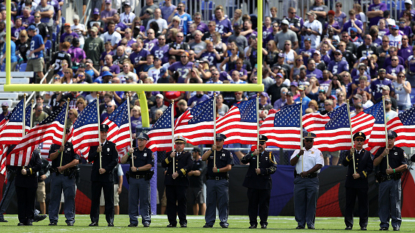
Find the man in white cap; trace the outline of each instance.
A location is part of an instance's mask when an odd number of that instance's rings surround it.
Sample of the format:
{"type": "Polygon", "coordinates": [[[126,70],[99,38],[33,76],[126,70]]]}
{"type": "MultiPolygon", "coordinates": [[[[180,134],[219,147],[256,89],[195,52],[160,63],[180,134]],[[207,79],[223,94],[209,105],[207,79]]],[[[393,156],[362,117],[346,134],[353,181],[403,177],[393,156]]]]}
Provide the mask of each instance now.
{"type": "Polygon", "coordinates": [[[413,9],[412,8],[412,0],[405,0],[405,11],[402,11],[400,17],[401,18],[403,18],[406,11],[410,11],[411,12],[412,20],[415,20],[415,10],[413,9]]]}
{"type": "Polygon", "coordinates": [[[150,121],[151,123],[155,123],[155,118],[157,110],[160,110],[164,112],[167,108],[168,107],[164,105],[164,96],[161,94],[157,94],[156,97],[156,105],[150,108],[150,121]]]}
{"type": "Polygon", "coordinates": [[[316,14],[312,11],[311,11],[307,13],[308,19],[309,20],[304,23],[304,27],[302,28],[302,32],[303,32],[305,36],[304,37],[305,39],[310,38],[312,43],[311,42],[311,47],[315,49],[320,43],[322,32],[322,25],[320,21],[316,20],[316,14]]]}
{"type": "Polygon", "coordinates": [[[0,121],[1,121],[6,117],[10,115],[10,111],[8,110],[9,106],[9,103],[7,101],[3,101],[5,102],[2,102],[1,109],[2,107],[2,113],[0,115],[0,121]]]}
{"type": "Polygon", "coordinates": [[[292,44],[292,49],[295,50],[298,48],[298,39],[296,33],[289,29],[289,23],[285,18],[281,23],[281,29],[282,29],[275,37],[275,41],[277,44],[278,49],[283,50],[284,48],[285,41],[290,40],[292,44]]]}

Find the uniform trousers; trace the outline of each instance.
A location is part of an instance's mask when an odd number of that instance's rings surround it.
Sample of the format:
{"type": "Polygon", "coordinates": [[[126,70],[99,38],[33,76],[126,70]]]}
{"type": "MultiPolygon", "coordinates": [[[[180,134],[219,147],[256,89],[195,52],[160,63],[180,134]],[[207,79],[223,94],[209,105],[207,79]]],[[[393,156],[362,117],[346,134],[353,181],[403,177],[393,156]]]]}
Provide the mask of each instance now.
{"type": "Polygon", "coordinates": [[[11,171],[7,172],[7,183],[4,188],[4,191],[2,199],[0,203],[0,219],[4,218],[3,217],[3,213],[5,213],[11,201],[11,200],[15,194],[15,189],[16,191],[15,184],[15,178],[16,174],[13,172],[9,172],[11,171]]]}
{"type": "Polygon", "coordinates": [[[258,224],[257,220],[258,212],[259,210],[260,224],[264,224],[268,225],[267,218],[268,218],[269,208],[269,203],[270,199],[271,189],[258,189],[248,188],[248,191],[247,191],[249,203],[248,208],[248,212],[250,220],[250,224],[252,225],[256,225],[258,224]]]}
{"type": "Polygon", "coordinates": [[[206,224],[211,225],[215,224],[216,214],[216,206],[219,211],[219,217],[221,224],[225,223],[227,224],[229,209],[229,184],[228,180],[224,179],[220,180],[215,180],[209,179],[206,181],[207,189],[207,196],[206,205],[207,207],[205,217],[206,224]]]}
{"type": "Polygon", "coordinates": [[[389,228],[389,223],[390,217],[392,220],[392,227],[400,227],[402,221],[401,216],[401,180],[395,180],[387,180],[379,184],[379,194],[378,199],[379,207],[378,214],[381,222],[379,227],[384,227],[389,228]]]}
{"type": "Polygon", "coordinates": [[[171,225],[177,225],[177,222],[176,217],[178,213],[179,220],[181,225],[186,223],[187,224],[186,216],[187,206],[187,199],[186,195],[187,191],[187,187],[186,186],[182,186],[166,185],[167,209],[168,220],[171,225]],[[177,206],[176,204],[177,201],[177,206]]]}
{"type": "Polygon", "coordinates": [[[353,214],[356,200],[356,196],[358,198],[359,214],[359,223],[360,227],[367,227],[368,221],[369,204],[368,199],[368,187],[364,188],[354,188],[346,187],[346,198],[345,219],[345,225],[348,226],[353,227],[353,214]]]}
{"type": "Polygon", "coordinates": [[[106,221],[109,223],[113,223],[114,219],[114,183],[112,182],[92,182],[91,210],[90,215],[91,222],[95,222],[98,223],[99,221],[99,212],[100,200],[101,190],[103,189],[104,193],[105,205],[105,209],[106,221]]]}
{"type": "Polygon", "coordinates": [[[32,222],[34,218],[35,204],[37,187],[20,187],[16,186],[16,192],[18,203],[18,216],[19,222],[24,224],[28,224],[32,222]]]}
{"type": "Polygon", "coordinates": [[[294,180],[294,196],[295,218],[298,223],[298,226],[305,227],[306,222],[309,228],[314,226],[316,210],[317,199],[319,188],[319,181],[318,177],[312,178],[302,178],[298,176],[294,180]]]}
{"type": "Polygon", "coordinates": [[[139,210],[142,217],[142,223],[148,222],[149,223],[151,222],[150,207],[150,185],[149,180],[145,180],[144,178],[139,179],[129,178],[129,211],[130,223],[134,225],[138,225],[138,220],[139,210]]]}
{"type": "Polygon", "coordinates": [[[65,176],[61,174],[57,175],[55,172],[51,174],[51,184],[50,186],[51,190],[50,194],[49,211],[49,218],[51,223],[57,223],[58,221],[59,208],[60,204],[62,191],[63,191],[65,201],[64,210],[65,215],[66,219],[66,223],[75,223],[75,178],[69,178],[69,176],[65,176]]]}

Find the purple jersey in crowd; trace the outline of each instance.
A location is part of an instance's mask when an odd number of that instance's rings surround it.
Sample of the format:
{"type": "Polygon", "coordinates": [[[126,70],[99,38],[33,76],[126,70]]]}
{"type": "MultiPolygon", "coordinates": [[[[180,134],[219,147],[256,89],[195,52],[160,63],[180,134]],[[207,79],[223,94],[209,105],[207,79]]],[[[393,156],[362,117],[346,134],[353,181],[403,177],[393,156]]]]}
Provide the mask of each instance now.
{"type": "Polygon", "coordinates": [[[86,55],[83,49],[82,49],[78,47],[77,48],[71,47],[68,51],[68,52],[71,56],[72,63],[73,62],[78,62],[78,63],[85,59],[86,59],[86,55]]]}
{"type": "MultiPolygon", "coordinates": [[[[382,2],[379,3],[381,4],[371,4],[368,9],[368,11],[380,11],[378,10],[384,11],[388,10],[386,4],[382,2]]],[[[379,21],[379,20],[383,18],[382,16],[376,16],[378,17],[369,18],[369,23],[370,21],[369,28],[374,25],[377,25],[379,21]]]]}
{"type": "MultiPolygon", "coordinates": [[[[334,17],[334,19],[338,24],[341,29],[343,26],[343,21],[346,17],[347,20],[347,16],[346,13],[343,12],[338,16],[335,15],[334,17]]],[[[356,17],[358,15],[357,13],[356,17]]]]}
{"type": "Polygon", "coordinates": [[[331,25],[330,26],[328,22],[324,23],[326,24],[322,26],[324,26],[323,29],[328,29],[330,27],[334,28],[338,30],[342,28],[338,22],[337,21],[333,21],[335,22],[331,25]]]}
{"type": "Polygon", "coordinates": [[[349,71],[349,65],[347,61],[343,59],[342,60],[338,62],[334,61],[331,61],[328,66],[328,70],[334,75],[335,74],[339,74],[343,72],[344,71],[349,71]]]}
{"type": "Polygon", "coordinates": [[[62,34],[60,39],[60,43],[67,42],[73,43],[72,42],[73,38],[79,38],[78,34],[74,32],[70,32],[72,33],[64,33],[62,34]]]}
{"type": "MultiPolygon", "coordinates": [[[[134,64],[134,65],[140,61],[145,61],[147,56],[150,54],[147,50],[143,49],[140,49],[142,50],[137,53],[138,52],[131,53],[129,57],[132,64],[134,64]]],[[[140,69],[142,65],[141,65],[137,67],[136,68],[137,71],[140,70],[140,69]]]]}
{"type": "Polygon", "coordinates": [[[306,66],[308,64],[308,60],[311,59],[315,50],[316,49],[311,48],[308,50],[307,51],[304,47],[304,49],[300,49],[299,55],[303,55],[305,54],[309,55],[309,57],[305,56],[303,56],[303,61],[306,66]]]}
{"type": "Polygon", "coordinates": [[[408,66],[409,70],[411,73],[415,73],[415,56],[411,55],[408,59],[408,66]]]}
{"type": "Polygon", "coordinates": [[[320,83],[323,79],[322,71],[318,69],[313,69],[315,70],[311,71],[307,69],[307,73],[306,75],[309,80],[311,77],[315,77],[319,82],[320,83]]]}
{"type": "Polygon", "coordinates": [[[200,22],[199,26],[198,24],[197,26],[197,30],[202,31],[200,32],[204,33],[208,31],[208,27],[204,22],[200,22]]]}
{"type": "Polygon", "coordinates": [[[158,45],[158,39],[156,38],[152,40],[146,39],[143,41],[143,49],[144,49],[150,52],[155,46],[157,43],[158,45]]]}
{"type": "Polygon", "coordinates": [[[233,71],[238,71],[240,75],[240,78],[244,76],[244,75],[248,75],[247,70],[242,68],[240,71],[236,70],[237,69],[231,70],[232,71],[228,74],[231,76],[232,76],[233,71]]]}
{"type": "MultiPolygon", "coordinates": [[[[398,56],[403,58],[404,61],[408,60],[409,57],[413,54],[412,51],[413,47],[408,45],[408,46],[404,48],[402,45],[401,49],[398,52],[398,56]]],[[[406,66],[405,64],[402,65],[406,66]]]]}
{"type": "Polygon", "coordinates": [[[271,33],[272,35],[273,30],[273,26],[271,24],[269,28],[266,28],[266,26],[263,26],[263,38],[267,38],[271,33]]]}
{"type": "Polygon", "coordinates": [[[115,65],[115,64],[109,67],[111,73],[119,74],[120,72],[120,66],[119,65],[115,65]]]}
{"type": "Polygon", "coordinates": [[[189,73],[192,68],[193,63],[192,62],[188,62],[188,63],[184,65],[179,61],[174,63],[167,69],[170,71],[174,73],[175,71],[179,72],[179,76],[180,75],[178,79],[178,83],[184,83],[185,79],[189,73]]]}
{"type": "Polygon", "coordinates": [[[151,51],[151,54],[157,58],[161,59],[163,65],[164,64],[168,62],[169,52],[169,45],[167,44],[161,47],[157,44],[156,44],[151,51]]]}
{"type": "Polygon", "coordinates": [[[394,76],[398,76],[398,72],[399,73],[403,71],[404,73],[405,69],[402,65],[399,65],[395,67],[389,66],[386,68],[386,73],[390,74],[394,76]]]}
{"type": "MultiPolygon", "coordinates": [[[[351,22],[350,20],[346,22],[343,26],[342,32],[346,31],[347,32],[348,32],[350,36],[350,28],[352,28],[353,27],[351,22]]],[[[363,30],[363,23],[359,20],[355,20],[355,24],[362,30],[363,30]]]]}
{"type": "MultiPolygon", "coordinates": [[[[137,40],[133,38],[132,39],[128,41],[126,46],[128,47],[132,47],[132,43],[133,44],[137,42],[137,40]]],[[[118,46],[120,46],[122,41],[121,39],[118,44],[118,46]]]]}
{"type": "MultiPolygon", "coordinates": [[[[220,33],[222,35],[227,33],[232,32],[232,28],[231,21],[228,19],[227,18],[221,21],[220,21],[215,18],[216,26],[216,31],[220,33]]],[[[223,43],[227,43],[228,37],[224,38],[225,37],[222,37],[222,41],[223,43]]]]}
{"type": "Polygon", "coordinates": [[[29,15],[29,17],[25,18],[27,17],[22,16],[22,25],[25,24],[28,26],[33,23],[34,23],[34,17],[33,15],[29,15]]]}
{"type": "Polygon", "coordinates": [[[373,96],[375,100],[381,98],[382,94],[382,87],[385,86],[389,86],[390,90],[392,90],[392,81],[386,78],[384,80],[378,79],[375,80],[371,82],[370,87],[373,96]]]}
{"type": "Polygon", "coordinates": [[[55,22],[57,19],[58,11],[62,10],[61,9],[61,6],[60,6],[58,1],[54,0],[48,0],[47,3],[47,5],[49,5],[53,6],[54,10],[53,20],[54,18],[55,22]]]}
{"type": "Polygon", "coordinates": [[[207,59],[209,62],[209,66],[213,66],[217,67],[216,66],[219,61],[218,61],[214,52],[205,52],[201,54],[200,59],[201,60],[207,59]]]}
{"type": "Polygon", "coordinates": [[[12,37],[19,38],[19,35],[22,30],[26,30],[26,28],[22,26],[20,28],[12,27],[11,29],[11,33],[12,37]]]}

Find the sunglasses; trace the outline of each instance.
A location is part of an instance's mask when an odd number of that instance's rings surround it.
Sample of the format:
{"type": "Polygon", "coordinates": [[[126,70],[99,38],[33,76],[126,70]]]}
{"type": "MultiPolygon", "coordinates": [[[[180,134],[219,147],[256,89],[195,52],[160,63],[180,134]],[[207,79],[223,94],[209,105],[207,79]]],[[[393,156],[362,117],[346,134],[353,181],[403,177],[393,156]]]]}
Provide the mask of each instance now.
{"type": "Polygon", "coordinates": [[[363,142],[366,140],[362,139],[357,139],[354,141],[363,142]]]}
{"type": "Polygon", "coordinates": [[[187,56],[181,56],[181,58],[187,58],[187,56]]]}
{"type": "Polygon", "coordinates": [[[313,139],[304,139],[306,143],[307,142],[313,142],[313,139]]]}
{"type": "Polygon", "coordinates": [[[259,142],[260,145],[264,145],[265,143],[266,142],[261,142],[263,141],[259,142]]]}

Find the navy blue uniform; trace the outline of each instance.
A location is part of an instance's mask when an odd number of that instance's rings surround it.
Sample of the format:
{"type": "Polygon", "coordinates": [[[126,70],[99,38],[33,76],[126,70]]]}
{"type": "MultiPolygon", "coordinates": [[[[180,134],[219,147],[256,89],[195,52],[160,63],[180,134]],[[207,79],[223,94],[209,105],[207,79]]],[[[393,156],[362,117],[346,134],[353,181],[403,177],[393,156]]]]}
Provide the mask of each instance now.
{"type": "Polygon", "coordinates": [[[103,174],[99,174],[100,164],[100,153],[97,152],[97,147],[92,147],[90,154],[88,158],[89,162],[94,162],[92,169],[91,176],[92,187],[91,206],[90,218],[93,223],[98,223],[99,219],[99,210],[101,190],[103,189],[104,193],[105,203],[105,209],[106,219],[108,223],[113,223],[114,219],[114,182],[113,171],[118,163],[118,153],[116,149],[116,145],[112,142],[106,140],[102,145],[101,159],[102,163],[101,167],[107,171],[103,174]]]}
{"type": "Polygon", "coordinates": [[[34,218],[35,203],[36,195],[36,191],[38,186],[37,177],[37,173],[41,168],[41,161],[39,153],[39,150],[35,150],[33,153],[28,165],[23,167],[27,172],[26,176],[21,174],[22,167],[17,170],[15,184],[18,203],[18,214],[19,222],[30,226],[34,218]]]}
{"type": "Polygon", "coordinates": [[[257,156],[250,153],[243,157],[241,161],[244,164],[250,163],[248,170],[243,183],[244,187],[248,188],[248,201],[249,199],[248,212],[251,226],[257,226],[258,222],[257,221],[258,212],[259,210],[260,222],[261,226],[265,224],[265,226],[268,225],[267,218],[268,218],[269,210],[270,192],[271,194],[272,182],[271,175],[275,173],[276,169],[276,165],[274,157],[271,152],[264,151],[260,154],[259,159],[259,168],[262,172],[258,175],[256,172],[257,164],[257,156]]]}
{"type": "MultiPolygon", "coordinates": [[[[219,213],[220,225],[228,225],[227,221],[229,213],[229,187],[228,174],[227,172],[213,173],[214,161],[214,155],[213,150],[207,161],[207,179],[206,183],[207,187],[207,207],[205,217],[206,224],[210,226],[214,225],[216,217],[216,206],[218,207],[219,213]]],[[[229,151],[223,149],[216,152],[216,167],[219,169],[225,167],[230,164],[230,165],[234,165],[233,156],[229,151]]]]}
{"type": "MultiPolygon", "coordinates": [[[[8,221],[4,219],[3,213],[5,213],[10,203],[12,198],[15,194],[15,183],[14,185],[17,168],[18,167],[11,166],[7,166],[7,176],[6,178],[8,182],[7,182],[3,188],[3,196],[0,202],[0,222],[6,222],[8,221]]],[[[7,155],[13,150],[16,145],[10,145],[7,151],[7,155]]]]}
{"type": "MultiPolygon", "coordinates": [[[[378,199],[379,207],[378,214],[381,222],[380,225],[381,228],[389,228],[389,221],[392,217],[392,224],[393,228],[400,228],[401,222],[402,222],[401,215],[401,179],[402,173],[393,173],[389,175],[386,174],[387,162],[386,157],[384,157],[379,165],[380,174],[378,175],[379,187],[379,194],[378,199]]],[[[407,164],[406,156],[404,152],[401,148],[394,146],[389,152],[388,156],[389,158],[389,166],[393,169],[397,168],[402,165],[407,164]]],[[[385,147],[381,147],[375,155],[375,159],[379,157],[384,152],[385,147]]]]}
{"type": "Polygon", "coordinates": [[[353,160],[352,156],[350,155],[350,151],[346,151],[346,156],[343,161],[344,166],[348,167],[348,172],[347,172],[345,185],[346,189],[346,202],[345,219],[345,223],[347,227],[353,227],[353,214],[355,205],[356,197],[358,198],[359,202],[359,215],[360,219],[359,224],[361,228],[366,228],[368,223],[368,213],[369,209],[368,192],[368,175],[372,172],[373,168],[373,163],[372,156],[370,152],[363,149],[359,151],[356,150],[354,155],[355,157],[355,163],[356,171],[360,176],[360,178],[356,179],[353,178],[354,171],[353,160]]]}
{"type": "Polygon", "coordinates": [[[134,148],[133,157],[134,155],[134,165],[131,155],[127,161],[130,165],[129,177],[129,211],[130,223],[133,225],[138,225],[138,217],[139,211],[138,206],[140,203],[140,213],[142,217],[142,223],[151,223],[150,196],[150,179],[148,175],[149,171],[140,171],[132,172],[130,167],[134,167],[138,168],[149,164],[154,168],[154,159],[153,154],[151,150],[147,148],[141,151],[137,148],[134,148]]]}
{"type": "Polygon", "coordinates": [[[187,201],[186,193],[189,185],[189,180],[187,174],[191,169],[193,165],[191,154],[188,152],[177,152],[175,159],[175,164],[173,164],[173,158],[170,157],[171,151],[166,154],[166,158],[162,162],[162,166],[168,170],[165,174],[165,179],[164,184],[166,185],[167,209],[168,221],[172,226],[176,226],[177,224],[176,216],[179,216],[180,225],[186,225],[187,223],[186,217],[187,201]],[[180,175],[174,180],[172,176],[173,172],[173,166],[175,166],[175,170],[180,175]],[[175,205],[177,201],[178,205],[175,205]]]}

